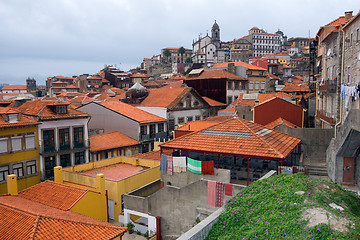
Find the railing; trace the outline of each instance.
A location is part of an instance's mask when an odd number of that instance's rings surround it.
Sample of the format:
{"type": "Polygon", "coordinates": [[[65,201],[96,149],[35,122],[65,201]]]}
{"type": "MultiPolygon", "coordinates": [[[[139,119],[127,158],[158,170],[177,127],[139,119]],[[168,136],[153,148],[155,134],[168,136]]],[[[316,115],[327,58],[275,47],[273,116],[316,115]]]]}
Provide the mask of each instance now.
{"type": "Polygon", "coordinates": [[[330,93],[336,93],[337,81],[338,80],[329,80],[325,81],[325,84],[321,85],[319,85],[319,90],[322,91],[326,91],[330,93]]]}
{"type": "Polygon", "coordinates": [[[65,145],[60,145],[60,148],[58,148],[62,151],[63,150],[69,150],[70,148],[70,144],[63,144],[65,145]]]}
{"type": "Polygon", "coordinates": [[[324,111],[320,110],[317,110],[317,114],[316,114],[318,118],[320,118],[329,123],[332,124],[334,123],[334,118],[329,116],[329,114],[324,111]]]}
{"type": "Polygon", "coordinates": [[[53,146],[45,146],[44,141],[40,142],[40,152],[41,154],[48,153],[53,153],[61,151],[66,151],[74,149],[78,149],[87,148],[91,145],[90,144],[89,140],[84,140],[86,141],[82,142],[73,143],[73,147],[72,148],[70,144],[62,145],[57,146],[59,147],[53,146]]]}

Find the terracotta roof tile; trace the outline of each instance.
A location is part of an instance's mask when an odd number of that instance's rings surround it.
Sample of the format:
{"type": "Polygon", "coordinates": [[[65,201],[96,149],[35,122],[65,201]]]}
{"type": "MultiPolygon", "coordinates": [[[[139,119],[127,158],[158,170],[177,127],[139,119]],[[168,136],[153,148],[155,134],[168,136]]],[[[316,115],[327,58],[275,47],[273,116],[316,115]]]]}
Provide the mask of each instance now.
{"type": "Polygon", "coordinates": [[[247,79],[236,75],[228,72],[224,70],[206,70],[208,71],[203,71],[200,75],[195,77],[190,77],[190,76],[185,80],[207,79],[220,79],[239,80],[247,80],[247,79]]]}
{"type": "Polygon", "coordinates": [[[116,101],[106,101],[108,102],[103,102],[98,104],[101,105],[118,113],[128,117],[140,123],[144,123],[161,122],[166,121],[167,120],[163,118],[147,112],[137,108],[125,103],[116,101]]]}
{"type": "Polygon", "coordinates": [[[214,116],[216,117],[211,117],[201,120],[197,121],[193,121],[185,123],[182,123],[181,126],[175,129],[177,131],[190,131],[192,132],[201,130],[217,124],[233,117],[234,116],[214,116]]]}
{"type": "Polygon", "coordinates": [[[211,106],[213,107],[220,106],[226,106],[226,104],[222,103],[207,97],[203,96],[202,98],[211,106]]]}
{"type": "Polygon", "coordinates": [[[141,143],[117,131],[113,131],[115,132],[104,133],[104,134],[93,135],[89,137],[90,141],[90,151],[92,152],[119,148],[123,147],[137,145],[141,143]]]}
{"type": "Polygon", "coordinates": [[[73,212],[60,210],[16,196],[0,196],[0,236],[5,239],[112,239],[116,237],[121,236],[126,232],[126,228],[120,227],[85,216],[73,212]]]}
{"type": "Polygon", "coordinates": [[[2,90],[27,90],[27,86],[25,85],[4,85],[2,88],[2,90]]]}
{"type": "Polygon", "coordinates": [[[280,160],[286,158],[290,153],[301,141],[300,139],[275,130],[270,130],[259,124],[253,123],[243,119],[235,118],[231,118],[208,128],[176,138],[159,146],[162,148],[181,149],[189,151],[196,151],[248,157],[256,158],[280,160]]]}
{"type": "Polygon", "coordinates": [[[88,191],[82,189],[62,184],[47,180],[41,183],[35,185],[24,190],[19,193],[19,197],[47,205],[48,206],[63,210],[68,210],[88,191]]]}
{"type": "Polygon", "coordinates": [[[225,109],[220,110],[217,112],[222,112],[235,113],[236,111],[236,107],[234,106],[230,107],[229,107],[225,109]]]}
{"type": "Polygon", "coordinates": [[[254,106],[255,104],[255,100],[259,100],[259,104],[260,104],[266,101],[275,97],[284,98],[293,98],[293,96],[289,94],[281,92],[275,92],[273,93],[267,93],[257,94],[257,98],[254,94],[254,98],[250,99],[244,99],[244,94],[240,94],[239,97],[230,105],[241,106],[245,106],[243,105],[250,106],[254,106]]]}
{"type": "MultiPolygon", "coordinates": [[[[160,150],[156,151],[153,151],[145,153],[139,153],[131,156],[129,157],[136,158],[152,160],[160,161],[161,159],[161,154],[160,150]]],[[[172,150],[167,150],[163,151],[163,154],[170,155],[172,154],[172,150]]]]}
{"type": "MultiPolygon", "coordinates": [[[[29,126],[33,126],[38,125],[38,122],[35,120],[22,114],[19,114],[18,118],[20,119],[16,122],[12,123],[5,121],[0,115],[0,128],[20,127],[29,126]]],[[[2,108],[0,106],[0,112],[2,108]]],[[[0,114],[4,114],[5,113],[0,113],[0,114]]]]}
{"type": "Polygon", "coordinates": [[[274,122],[269,123],[266,125],[264,126],[269,129],[274,129],[274,128],[283,124],[291,128],[293,128],[297,127],[296,125],[282,118],[279,118],[273,121],[274,122]]]}
{"type": "Polygon", "coordinates": [[[244,62],[224,62],[226,63],[222,63],[214,64],[212,68],[221,68],[228,67],[228,64],[230,63],[234,63],[235,66],[240,66],[253,70],[261,70],[265,71],[266,69],[250,64],[244,62]]]}
{"type": "Polygon", "coordinates": [[[294,83],[296,84],[289,83],[285,84],[285,87],[280,91],[283,92],[289,92],[287,93],[296,92],[310,92],[310,90],[307,82],[304,82],[300,83],[294,83]]]}

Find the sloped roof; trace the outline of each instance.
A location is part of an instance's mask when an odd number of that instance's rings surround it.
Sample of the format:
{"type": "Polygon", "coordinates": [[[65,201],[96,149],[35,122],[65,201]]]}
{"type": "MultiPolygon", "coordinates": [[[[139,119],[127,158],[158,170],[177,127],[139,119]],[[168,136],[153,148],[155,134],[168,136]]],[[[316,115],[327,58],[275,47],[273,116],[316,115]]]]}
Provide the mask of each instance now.
{"type": "Polygon", "coordinates": [[[207,97],[203,96],[202,98],[211,106],[213,107],[220,106],[226,106],[226,104],[222,103],[207,97]]]}
{"type": "Polygon", "coordinates": [[[269,129],[274,129],[274,128],[283,124],[291,128],[293,128],[297,127],[297,126],[289,121],[286,120],[282,118],[278,118],[272,122],[267,124],[267,125],[264,126],[269,129]]]}
{"type": "Polygon", "coordinates": [[[291,151],[302,141],[297,138],[275,130],[270,130],[261,125],[239,118],[231,118],[208,128],[176,138],[159,146],[162,148],[181,149],[189,151],[194,151],[241,156],[255,158],[279,160],[286,158],[291,151]]]}
{"type": "Polygon", "coordinates": [[[174,85],[169,85],[164,87],[156,89],[148,89],[149,93],[149,94],[139,105],[139,106],[146,107],[161,107],[171,109],[176,106],[179,101],[188,93],[193,89],[190,87],[181,87],[179,84],[178,86],[174,85]]]}
{"type": "Polygon", "coordinates": [[[167,120],[163,118],[147,112],[137,108],[125,103],[118,101],[106,101],[98,104],[101,105],[111,110],[123,115],[140,123],[141,123],[162,122],[167,120]]]}
{"type": "Polygon", "coordinates": [[[26,189],[20,192],[18,196],[20,197],[46,205],[52,207],[62,210],[70,210],[73,205],[82,198],[87,191],[82,189],[62,184],[52,181],[47,180],[47,181],[42,182],[26,189]]]}
{"type": "Polygon", "coordinates": [[[68,105],[68,103],[64,103],[59,102],[56,100],[39,100],[35,101],[29,101],[24,103],[18,107],[14,108],[25,115],[34,116],[38,117],[41,120],[67,119],[72,118],[80,118],[88,117],[90,116],[86,113],[82,112],[68,107],[67,110],[69,112],[62,114],[58,114],[53,112],[49,107],[49,106],[56,105],[68,105]]]}
{"type": "Polygon", "coordinates": [[[250,64],[243,62],[227,62],[223,63],[220,63],[214,64],[212,68],[225,68],[225,67],[227,68],[229,63],[233,63],[235,67],[236,66],[240,66],[253,70],[261,70],[265,71],[266,69],[250,64]]]}
{"type": "Polygon", "coordinates": [[[27,86],[25,85],[4,85],[2,88],[2,90],[27,90],[27,86]]]}
{"type": "Polygon", "coordinates": [[[247,79],[236,75],[228,72],[224,70],[208,70],[207,71],[203,71],[200,75],[195,77],[190,77],[190,76],[185,80],[207,79],[220,79],[239,80],[247,80],[247,79]]]}
{"type": "MultiPolygon", "coordinates": [[[[6,121],[0,116],[0,128],[18,127],[31,126],[38,125],[38,122],[35,120],[22,114],[19,114],[17,122],[11,123],[6,121]]],[[[10,107],[0,107],[0,115],[2,114],[15,114],[19,112],[10,107]]]]}
{"type": "Polygon", "coordinates": [[[236,110],[235,106],[231,106],[233,107],[229,107],[225,109],[220,110],[217,112],[222,112],[235,113],[236,111],[236,110]]]}
{"type": "Polygon", "coordinates": [[[275,92],[271,93],[267,93],[251,94],[240,94],[238,98],[230,104],[233,105],[238,106],[242,105],[241,106],[247,105],[245,106],[254,106],[255,104],[255,100],[258,100],[260,104],[266,101],[275,97],[284,98],[293,98],[293,96],[289,94],[281,92],[275,92]],[[253,97],[246,97],[248,96],[252,95],[251,96],[253,97]]]}
{"type": "Polygon", "coordinates": [[[186,123],[182,123],[180,127],[176,128],[175,131],[192,131],[192,132],[201,130],[215,125],[228,119],[233,118],[233,116],[214,116],[216,117],[211,117],[201,120],[188,122],[186,123]]]}
{"type": "Polygon", "coordinates": [[[121,236],[126,232],[126,228],[117,226],[69,211],[64,211],[54,208],[16,196],[0,196],[0,237],[6,239],[110,239],[108,240],[121,236]]]}
{"type": "Polygon", "coordinates": [[[89,137],[90,141],[90,151],[92,152],[118,148],[123,147],[136,145],[140,144],[140,142],[129,137],[117,131],[106,133],[95,135],[93,135],[89,137]]]}
{"type": "Polygon", "coordinates": [[[298,83],[294,84],[290,83],[285,84],[285,87],[280,91],[283,92],[310,92],[310,90],[308,84],[309,83],[304,82],[302,83],[298,83]]]}

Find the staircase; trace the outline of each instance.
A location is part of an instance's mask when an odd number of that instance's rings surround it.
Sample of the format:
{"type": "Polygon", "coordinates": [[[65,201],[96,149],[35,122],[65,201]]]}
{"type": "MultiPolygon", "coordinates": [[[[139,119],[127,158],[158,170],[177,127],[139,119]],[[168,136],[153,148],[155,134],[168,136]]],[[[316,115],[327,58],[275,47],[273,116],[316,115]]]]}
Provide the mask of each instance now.
{"type": "Polygon", "coordinates": [[[328,179],[328,173],[327,169],[325,165],[305,165],[303,166],[307,169],[308,173],[311,177],[315,177],[324,179],[328,179]]]}

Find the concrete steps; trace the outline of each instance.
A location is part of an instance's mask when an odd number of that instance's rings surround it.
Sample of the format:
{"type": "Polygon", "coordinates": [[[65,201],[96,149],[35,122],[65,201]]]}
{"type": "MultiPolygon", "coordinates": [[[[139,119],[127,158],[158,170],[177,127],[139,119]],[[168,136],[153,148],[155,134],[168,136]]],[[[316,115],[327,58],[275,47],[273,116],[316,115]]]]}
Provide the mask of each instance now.
{"type": "Polygon", "coordinates": [[[304,167],[308,169],[308,172],[310,176],[328,176],[328,172],[326,166],[322,166],[308,165],[304,165],[304,167]]]}

